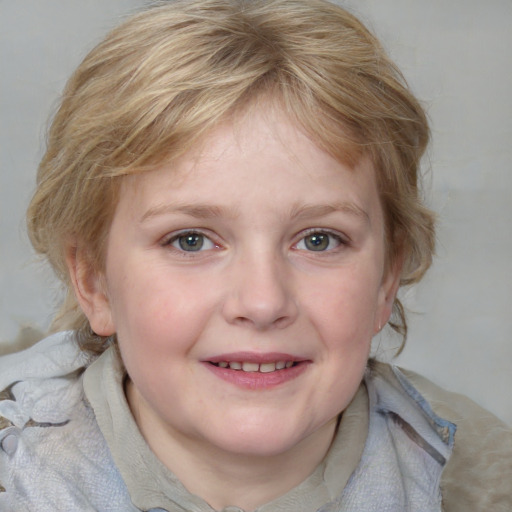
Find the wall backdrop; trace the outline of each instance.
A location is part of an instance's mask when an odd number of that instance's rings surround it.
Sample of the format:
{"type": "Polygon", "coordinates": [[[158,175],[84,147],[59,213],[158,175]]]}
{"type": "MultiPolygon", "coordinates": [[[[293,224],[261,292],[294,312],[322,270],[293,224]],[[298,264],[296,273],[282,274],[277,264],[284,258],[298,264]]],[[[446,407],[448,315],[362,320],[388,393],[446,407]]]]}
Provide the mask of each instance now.
{"type": "MultiPolygon", "coordinates": [[[[512,68],[511,64],[512,34],[512,2],[508,0],[432,0],[425,2],[403,0],[349,0],[340,2],[361,17],[379,37],[403,71],[413,90],[426,106],[432,124],[433,142],[423,165],[427,176],[429,204],[439,213],[438,254],[434,265],[422,284],[403,293],[409,312],[410,332],[407,346],[397,363],[422,373],[448,389],[466,394],[512,424],[512,68]]],[[[144,5],[143,0],[0,0],[0,344],[14,340],[23,326],[47,329],[59,292],[50,272],[33,257],[24,229],[24,212],[34,187],[35,172],[44,148],[45,125],[68,75],[96,41],[124,15],[144,5]]],[[[376,339],[375,346],[381,358],[390,359],[397,340],[376,339]]]]}

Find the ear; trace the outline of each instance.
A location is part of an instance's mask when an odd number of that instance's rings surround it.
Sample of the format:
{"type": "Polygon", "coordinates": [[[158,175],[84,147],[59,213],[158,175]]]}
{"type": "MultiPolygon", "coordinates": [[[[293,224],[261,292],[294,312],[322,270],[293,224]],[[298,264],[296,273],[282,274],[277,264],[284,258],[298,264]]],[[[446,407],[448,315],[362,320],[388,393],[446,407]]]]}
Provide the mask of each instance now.
{"type": "Polygon", "coordinates": [[[379,292],[378,306],[375,318],[374,334],[377,334],[388,322],[392,312],[395,299],[400,285],[403,262],[402,257],[397,257],[394,263],[388,268],[386,273],[383,278],[379,292]]]}
{"type": "Polygon", "coordinates": [[[95,269],[91,263],[90,259],[83,249],[73,246],[66,251],[66,262],[74,291],[81,308],[88,319],[92,330],[97,334],[101,336],[109,336],[115,333],[115,329],[109,300],[107,295],[104,275],[95,269]]]}

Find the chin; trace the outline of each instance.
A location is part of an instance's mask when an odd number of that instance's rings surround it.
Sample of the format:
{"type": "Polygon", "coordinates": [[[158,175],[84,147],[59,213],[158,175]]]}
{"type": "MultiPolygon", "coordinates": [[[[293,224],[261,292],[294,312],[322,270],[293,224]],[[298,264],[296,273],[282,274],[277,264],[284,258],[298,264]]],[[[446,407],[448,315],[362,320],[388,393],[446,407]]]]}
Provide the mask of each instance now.
{"type": "Polygon", "coordinates": [[[299,443],[300,439],[296,440],[286,439],[271,439],[268,434],[263,433],[255,438],[250,438],[244,437],[237,439],[231,439],[230,442],[225,444],[225,450],[234,454],[242,456],[258,458],[270,458],[279,456],[289,451],[299,443]]]}
{"type": "Polygon", "coordinates": [[[217,446],[226,451],[234,454],[255,457],[273,457],[281,455],[292,450],[313,434],[323,429],[308,430],[303,426],[298,425],[294,426],[285,424],[281,415],[277,421],[260,422],[247,424],[239,423],[240,427],[236,429],[228,427],[218,438],[217,446]]]}

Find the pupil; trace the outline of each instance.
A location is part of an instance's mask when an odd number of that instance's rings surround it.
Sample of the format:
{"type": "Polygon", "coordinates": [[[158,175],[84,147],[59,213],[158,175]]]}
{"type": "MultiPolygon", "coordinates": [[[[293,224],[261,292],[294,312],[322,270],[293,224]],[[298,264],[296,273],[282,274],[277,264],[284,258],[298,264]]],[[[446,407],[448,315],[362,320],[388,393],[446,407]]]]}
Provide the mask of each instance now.
{"type": "Polygon", "coordinates": [[[190,234],[179,237],[179,244],[181,249],[185,251],[198,251],[202,248],[204,241],[203,236],[199,234],[190,234]]]}
{"type": "Polygon", "coordinates": [[[318,233],[320,234],[314,234],[307,237],[305,242],[307,248],[313,251],[322,251],[328,248],[329,242],[329,235],[318,233]]]}

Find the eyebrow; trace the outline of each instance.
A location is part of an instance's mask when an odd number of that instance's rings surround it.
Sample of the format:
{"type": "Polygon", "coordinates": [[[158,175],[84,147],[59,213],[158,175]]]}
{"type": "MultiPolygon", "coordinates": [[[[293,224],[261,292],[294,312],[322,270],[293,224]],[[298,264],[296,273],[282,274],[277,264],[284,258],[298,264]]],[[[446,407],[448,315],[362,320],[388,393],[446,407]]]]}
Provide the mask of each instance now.
{"type": "MultiPolygon", "coordinates": [[[[184,214],[197,219],[226,218],[234,218],[238,215],[236,210],[215,205],[187,204],[178,204],[174,203],[152,207],[143,214],[140,220],[141,223],[147,220],[161,215],[172,214],[184,214]]],[[[338,203],[321,205],[310,205],[298,204],[292,207],[290,213],[289,218],[295,220],[299,220],[322,217],[334,213],[341,212],[349,214],[359,218],[370,224],[370,218],[367,212],[355,204],[350,202],[342,202],[338,203]]]]}
{"type": "Polygon", "coordinates": [[[297,205],[291,209],[291,218],[300,220],[310,218],[320,217],[328,215],[332,213],[343,212],[360,218],[370,225],[370,218],[367,212],[353,202],[341,202],[339,203],[320,205],[297,205]]]}
{"type": "Polygon", "coordinates": [[[236,217],[236,212],[220,206],[212,205],[188,204],[174,204],[162,205],[153,207],[146,211],[141,218],[139,222],[143,222],[154,217],[167,214],[173,214],[180,213],[199,219],[206,219],[222,217],[236,217]]]}

